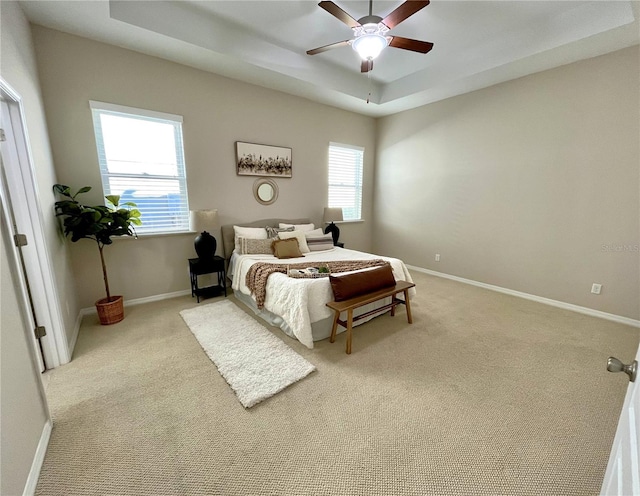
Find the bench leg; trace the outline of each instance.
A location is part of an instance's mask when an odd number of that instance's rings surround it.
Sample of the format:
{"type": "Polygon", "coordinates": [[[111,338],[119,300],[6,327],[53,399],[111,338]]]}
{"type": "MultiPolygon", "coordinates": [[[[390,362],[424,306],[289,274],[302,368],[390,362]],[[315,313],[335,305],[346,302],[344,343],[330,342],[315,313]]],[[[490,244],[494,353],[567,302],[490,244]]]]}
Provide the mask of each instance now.
{"type": "Polygon", "coordinates": [[[405,289],[404,292],[405,303],[408,321],[408,323],[412,324],[412,317],[411,310],[410,301],[408,293],[408,289],[405,289]]]}
{"type": "Polygon", "coordinates": [[[346,352],[347,354],[351,354],[352,335],[353,319],[353,309],[348,309],[347,328],[346,352]]]}
{"type": "Polygon", "coordinates": [[[331,343],[335,342],[336,335],[339,316],[340,312],[336,310],[334,310],[334,317],[330,340],[331,343]]]}
{"type": "Polygon", "coordinates": [[[394,304],[391,309],[390,314],[391,318],[395,316],[396,306],[395,302],[397,301],[395,295],[392,295],[392,304],[394,304]]]}

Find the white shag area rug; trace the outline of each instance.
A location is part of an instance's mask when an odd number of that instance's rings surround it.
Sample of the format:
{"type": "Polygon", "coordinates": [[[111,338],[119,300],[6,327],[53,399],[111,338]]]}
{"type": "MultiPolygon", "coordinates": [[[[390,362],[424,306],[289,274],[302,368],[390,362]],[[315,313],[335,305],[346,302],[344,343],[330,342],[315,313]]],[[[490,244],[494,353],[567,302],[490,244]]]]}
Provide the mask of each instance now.
{"type": "Polygon", "coordinates": [[[239,400],[245,408],[249,408],[281,391],[314,371],[316,367],[290,348],[258,322],[238,308],[229,299],[180,311],[181,316],[197,339],[208,356],[216,365],[220,373],[235,392],[239,400]]]}

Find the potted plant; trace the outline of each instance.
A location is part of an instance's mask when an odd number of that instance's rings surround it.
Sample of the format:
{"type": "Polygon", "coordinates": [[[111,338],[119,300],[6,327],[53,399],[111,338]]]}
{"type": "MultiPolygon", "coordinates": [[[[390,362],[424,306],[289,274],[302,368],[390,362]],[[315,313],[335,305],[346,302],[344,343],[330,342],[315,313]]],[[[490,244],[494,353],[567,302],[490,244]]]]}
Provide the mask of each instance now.
{"type": "Polygon", "coordinates": [[[81,204],[75,197],[92,189],[88,186],[82,187],[73,195],[68,185],[54,184],[54,191],[67,199],[55,202],[56,216],[63,216],[64,236],[70,236],[72,243],[84,238],[94,240],[97,244],[99,250],[106,292],[106,297],[95,302],[101,325],[107,325],[119,322],[124,319],[123,296],[111,296],[103,251],[104,247],[113,243],[112,236],[136,236],[134,225],[141,226],[140,212],[136,207],[136,203],[130,202],[119,205],[119,195],[105,195],[108,205],[89,206],[81,204]]]}

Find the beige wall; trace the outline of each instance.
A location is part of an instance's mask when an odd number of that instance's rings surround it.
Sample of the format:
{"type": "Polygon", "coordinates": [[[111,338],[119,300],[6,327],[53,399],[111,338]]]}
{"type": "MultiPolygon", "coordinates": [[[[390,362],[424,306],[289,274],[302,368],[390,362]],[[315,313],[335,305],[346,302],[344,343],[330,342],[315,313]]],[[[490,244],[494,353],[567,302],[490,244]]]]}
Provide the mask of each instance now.
{"type": "MultiPolygon", "coordinates": [[[[22,494],[29,474],[36,450],[48,417],[46,402],[42,394],[32,345],[27,334],[29,330],[23,318],[23,309],[19,299],[21,294],[9,259],[13,250],[9,241],[10,236],[2,214],[1,218],[0,276],[0,415],[1,433],[0,494],[22,494]]],[[[1,33],[0,46],[1,76],[24,97],[28,123],[34,121],[32,140],[34,147],[43,137],[40,131],[45,128],[37,125],[38,120],[44,123],[38,97],[30,99],[38,94],[37,79],[33,71],[34,61],[28,24],[20,8],[13,2],[2,2],[0,6],[1,33]]],[[[46,144],[46,130],[43,138],[46,144]]],[[[38,157],[46,159],[41,153],[38,157]]]]}
{"type": "MultiPolygon", "coordinates": [[[[366,250],[371,249],[371,220],[375,127],[375,119],[311,102],[301,98],[240,82],[156,58],[33,25],[34,39],[55,164],[59,180],[74,187],[90,185],[95,189],[88,201],[100,202],[100,178],[88,100],[95,100],[182,115],[189,198],[191,209],[218,208],[222,224],[276,217],[309,217],[319,224],[327,199],[327,153],[330,140],[365,147],[365,166],[363,216],[366,222],[343,225],[341,238],[349,247],[366,250]],[[293,179],[275,179],[279,186],[279,199],[271,206],[262,206],[254,200],[252,190],[254,178],[237,176],[235,170],[235,140],[291,147],[293,151],[293,179]]],[[[187,258],[195,255],[192,234],[116,241],[106,252],[111,290],[130,299],[189,289],[187,258]]],[[[84,240],[72,246],[81,306],[90,307],[103,293],[97,247],[84,240]]]]}
{"type": "MultiPolygon", "coordinates": [[[[22,494],[48,417],[46,401],[43,395],[35,362],[33,346],[27,334],[29,330],[23,318],[20,294],[9,257],[12,252],[8,230],[4,222],[4,215],[2,216],[0,258],[0,414],[1,433],[0,494],[22,494]]],[[[0,73],[3,79],[21,94],[23,100],[34,161],[37,168],[37,180],[47,183],[54,177],[39,91],[29,25],[17,3],[2,1],[0,5],[0,73]]],[[[45,221],[45,231],[52,233],[47,243],[56,268],[61,292],[73,286],[71,277],[67,277],[65,249],[53,230],[53,219],[50,215],[45,221]]],[[[66,313],[68,333],[72,330],[77,308],[74,289],[69,289],[70,312],[66,313]]],[[[41,196],[42,205],[49,208],[53,199],[48,186],[41,196]]]]}
{"type": "MultiPolygon", "coordinates": [[[[365,117],[119,48],[36,26],[32,27],[58,179],[73,186],[93,185],[92,201],[99,202],[100,181],[88,102],[92,99],[183,115],[189,194],[192,209],[218,208],[223,223],[281,216],[308,216],[318,222],[326,202],[326,155],[329,140],[365,146],[364,223],[342,226],[342,239],[350,247],[398,256],[417,266],[633,318],[640,318],[638,251],[603,251],[603,245],[636,247],[639,243],[638,47],[552,70],[378,120],[365,117]],[[273,206],[260,206],[252,197],[253,178],[237,177],[234,168],[234,142],[238,140],[293,147],[294,178],[278,180],[281,195],[273,206]],[[604,284],[601,296],[589,294],[593,282],[604,284]],[[441,263],[433,262],[435,252],[441,254],[441,263]]],[[[116,241],[106,254],[112,289],[130,299],[188,289],[185,259],[193,255],[192,234],[116,241]]],[[[97,250],[89,241],[72,246],[81,307],[88,307],[103,294],[97,250]]]]}
{"type": "Polygon", "coordinates": [[[378,120],[374,223],[374,250],[403,258],[408,264],[636,319],[640,318],[640,255],[638,251],[640,220],[640,105],[639,50],[637,46],[599,57],[554,69],[378,120]],[[590,294],[592,282],[604,285],[600,296],[590,294]],[[625,247],[632,251],[609,251],[602,246],[625,247]],[[434,262],[436,252],[441,255],[441,262],[434,262]]]}
{"type": "Polygon", "coordinates": [[[55,181],[55,174],[39,84],[34,50],[29,23],[17,3],[10,1],[2,1],[0,54],[1,77],[21,96],[25,113],[25,125],[27,129],[35,172],[36,185],[42,214],[43,228],[48,253],[56,278],[58,296],[62,302],[60,312],[63,317],[67,340],[71,340],[79,308],[76,289],[69,256],[66,244],[60,235],[57,220],[53,213],[53,205],[55,201],[51,186],[55,181]]]}

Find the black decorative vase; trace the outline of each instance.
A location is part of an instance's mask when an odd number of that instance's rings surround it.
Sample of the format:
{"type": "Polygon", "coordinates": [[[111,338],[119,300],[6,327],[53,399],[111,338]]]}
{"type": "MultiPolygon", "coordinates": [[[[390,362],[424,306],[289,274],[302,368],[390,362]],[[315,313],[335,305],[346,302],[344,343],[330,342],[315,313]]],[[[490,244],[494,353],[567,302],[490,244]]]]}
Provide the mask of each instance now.
{"type": "Polygon", "coordinates": [[[198,235],[195,239],[194,244],[195,250],[199,258],[203,260],[211,259],[215,256],[217,245],[216,239],[206,231],[205,231],[198,235]]]}
{"type": "Polygon", "coordinates": [[[324,232],[325,234],[332,233],[333,243],[335,247],[337,245],[340,233],[340,229],[338,227],[335,223],[332,222],[325,228],[324,232]]]}

